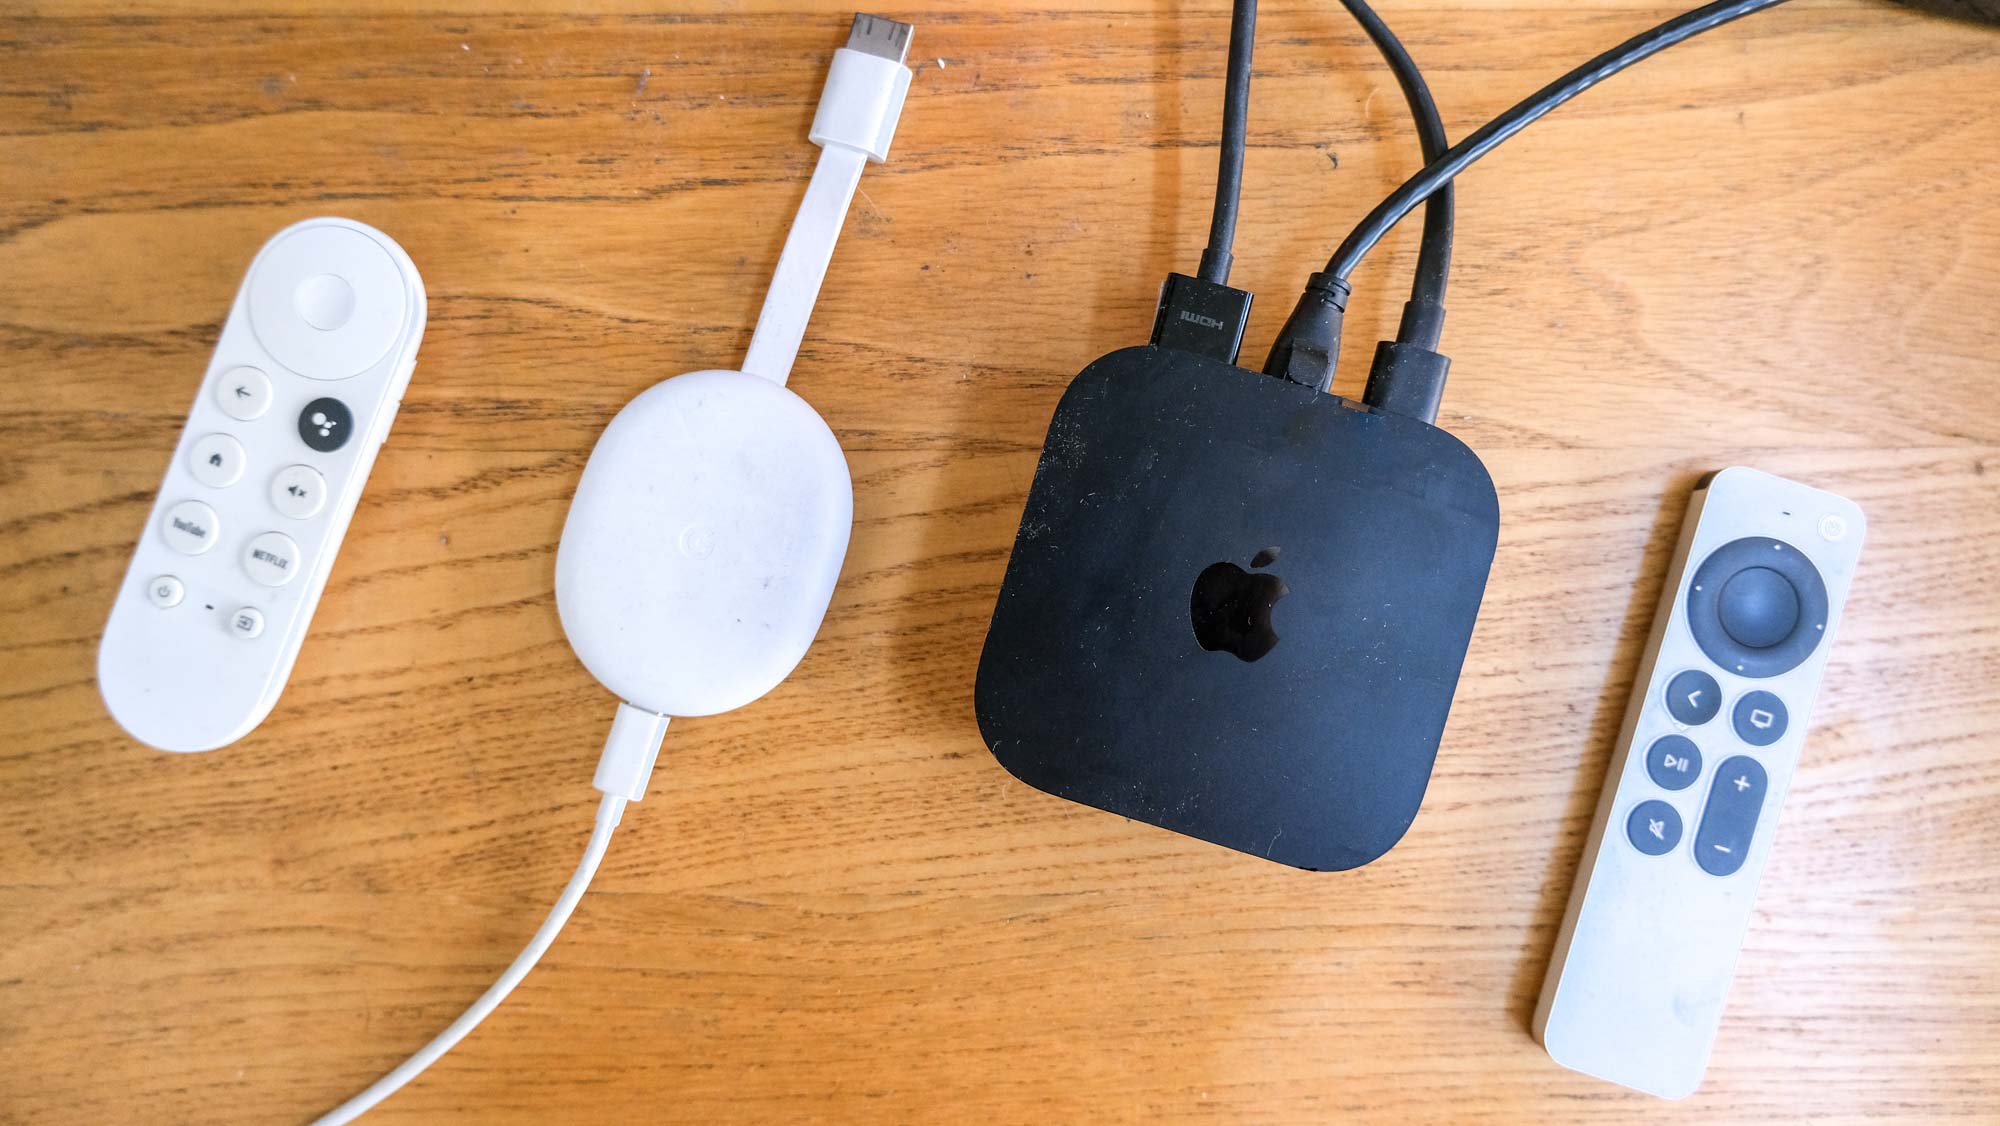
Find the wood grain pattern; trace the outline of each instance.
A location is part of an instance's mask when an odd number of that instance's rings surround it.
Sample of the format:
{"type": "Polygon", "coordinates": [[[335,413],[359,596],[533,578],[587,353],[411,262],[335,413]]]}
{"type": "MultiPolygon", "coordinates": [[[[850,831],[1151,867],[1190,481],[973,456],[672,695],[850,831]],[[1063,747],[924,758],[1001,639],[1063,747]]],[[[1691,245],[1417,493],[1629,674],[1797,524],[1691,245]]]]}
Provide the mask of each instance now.
{"type": "MultiPolygon", "coordinates": [[[[1506,518],[1492,582],[1431,791],[1410,837],[1379,864],[1340,876],[1301,874],[1033,793],[990,760],[971,721],[971,675],[1049,411],[1084,361],[1144,337],[1161,275],[1194,264],[1209,204],[1227,4],[1043,2],[995,11],[969,4],[912,9],[919,66],[892,161],[867,175],[794,378],[851,452],[856,535],[826,628],[796,676],[751,709],[674,726],[651,797],[630,812],[598,883],[547,960],[497,1016],[373,1121],[1523,1121],[2000,1120],[2000,197],[2000,34],[1861,0],[1792,4],[1663,55],[1537,125],[1464,179],[1447,348],[1456,360],[1445,420],[1493,469],[1506,518]],[[1705,1088],[1664,1105],[1560,1070],[1525,1030],[1685,495],[1700,471],[1745,462],[1852,495],[1871,513],[1871,537],[1705,1088]]],[[[590,825],[589,774],[612,704],[569,655],[550,596],[555,544],[569,493],[597,432],[624,401],[666,374],[736,363],[814,153],[803,137],[845,10],[783,3],[607,4],[256,4],[61,2],[0,10],[0,1045],[0,1122],[299,1122],[357,1089],[442,1027],[511,958],[567,875],[590,825]],[[271,231],[326,211],[380,225],[409,248],[432,299],[421,362],[282,703],[250,739],[205,757],[147,753],[104,716],[91,680],[97,631],[245,263],[271,231]]],[[[1277,3],[1263,10],[1237,282],[1261,294],[1245,354],[1260,357],[1298,285],[1359,213],[1411,166],[1413,147],[1396,90],[1337,5],[1277,3]]],[[[1501,0],[1415,0],[1383,7],[1432,76],[1454,134],[1667,10],[1635,1],[1535,8],[1501,0]]],[[[1350,393],[1399,306],[1415,236],[1403,231],[1360,274],[1340,389],[1350,393]]]]}

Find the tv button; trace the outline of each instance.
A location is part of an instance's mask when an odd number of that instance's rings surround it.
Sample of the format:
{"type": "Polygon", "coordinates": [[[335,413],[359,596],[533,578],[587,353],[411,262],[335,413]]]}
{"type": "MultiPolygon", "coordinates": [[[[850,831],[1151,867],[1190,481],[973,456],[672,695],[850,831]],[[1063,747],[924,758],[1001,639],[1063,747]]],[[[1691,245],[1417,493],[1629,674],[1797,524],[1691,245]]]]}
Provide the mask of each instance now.
{"type": "Polygon", "coordinates": [[[1738,700],[1732,712],[1732,724],[1738,737],[1744,742],[1755,747],[1765,747],[1777,742],[1785,733],[1788,720],[1787,710],[1781,699],[1771,692],[1758,690],[1747,693],[1738,700]]]}

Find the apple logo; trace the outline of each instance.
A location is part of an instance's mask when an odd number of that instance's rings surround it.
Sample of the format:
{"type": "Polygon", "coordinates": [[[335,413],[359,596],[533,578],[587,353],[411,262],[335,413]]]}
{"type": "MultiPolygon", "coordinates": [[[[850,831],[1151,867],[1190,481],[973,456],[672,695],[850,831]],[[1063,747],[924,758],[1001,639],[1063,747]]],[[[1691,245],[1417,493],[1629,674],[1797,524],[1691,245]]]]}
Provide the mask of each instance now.
{"type": "MultiPolygon", "coordinates": [[[[1270,622],[1276,602],[1289,592],[1277,575],[1246,571],[1232,562],[1220,561],[1205,568],[1196,579],[1191,596],[1191,617],[1196,640],[1205,651],[1227,651],[1245,662],[1254,662],[1269,653],[1280,641],[1270,622]]],[[[1273,546],[1257,553],[1250,565],[1257,570],[1268,566],[1277,559],[1278,549],[1273,546]]]]}

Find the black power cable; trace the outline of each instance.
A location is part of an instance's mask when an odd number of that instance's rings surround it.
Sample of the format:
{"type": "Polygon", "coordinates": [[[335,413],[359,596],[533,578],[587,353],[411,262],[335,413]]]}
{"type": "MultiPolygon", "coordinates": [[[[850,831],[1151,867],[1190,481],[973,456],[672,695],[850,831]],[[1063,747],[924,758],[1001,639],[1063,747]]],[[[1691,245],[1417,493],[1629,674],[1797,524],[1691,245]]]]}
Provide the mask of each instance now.
{"type": "Polygon", "coordinates": [[[1234,0],[1233,4],[1217,182],[1208,244],[1201,257],[1198,276],[1203,280],[1221,285],[1228,282],[1247,139],[1247,123],[1257,0],[1234,0]]]}
{"type": "Polygon", "coordinates": [[[1340,323],[1350,288],[1348,278],[1363,256],[1407,213],[1452,181],[1458,173],[1523,128],[1608,77],[1671,46],[1710,29],[1776,5],[1786,0],[1718,0],[1658,25],[1601,54],[1554,81],[1449,148],[1379,203],[1335,250],[1326,269],[1312,277],[1274,347],[1273,361],[1283,347],[1287,360],[1285,370],[1273,372],[1299,382],[1325,387],[1330,384],[1339,343],[1340,323]]]}
{"type": "MultiPolygon", "coordinates": [[[[1427,200],[1421,244],[1409,302],[1405,306],[1396,340],[1434,349],[1440,340],[1443,317],[1443,305],[1450,265],[1454,222],[1454,192],[1448,183],[1427,200]]],[[[1398,83],[1409,106],[1425,165],[1444,154],[1449,143],[1437,106],[1419,68],[1401,42],[1365,0],[1342,0],[1343,4],[1378,49],[1398,83]]]]}
{"type": "MultiPolygon", "coordinates": [[[[1454,192],[1449,184],[1426,200],[1424,229],[1409,300],[1405,303],[1396,339],[1379,343],[1363,400],[1372,405],[1432,419],[1436,410],[1407,400],[1409,390],[1440,393],[1450,360],[1435,351],[1441,335],[1454,225],[1454,192]]],[[[1411,114],[1425,164],[1445,153],[1449,143],[1433,96],[1411,54],[1365,0],[1341,0],[1376,47],[1400,85],[1411,114]]],[[[1323,309],[1303,300],[1276,338],[1263,371],[1325,390],[1329,387],[1334,358],[1319,347],[1309,321],[1323,309]]],[[[1344,308],[1346,289],[1344,282],[1336,289],[1328,285],[1329,302],[1337,302],[1336,315],[1344,308]]]]}
{"type": "Polygon", "coordinates": [[[1776,5],[1786,0],[1718,0],[1650,29],[1601,54],[1531,95],[1458,143],[1411,178],[1378,205],[1342,242],[1330,259],[1326,270],[1344,281],[1361,259],[1404,215],[1493,148],[1544,115],[1612,75],[1667,48],[1710,29],[1776,5]]]}

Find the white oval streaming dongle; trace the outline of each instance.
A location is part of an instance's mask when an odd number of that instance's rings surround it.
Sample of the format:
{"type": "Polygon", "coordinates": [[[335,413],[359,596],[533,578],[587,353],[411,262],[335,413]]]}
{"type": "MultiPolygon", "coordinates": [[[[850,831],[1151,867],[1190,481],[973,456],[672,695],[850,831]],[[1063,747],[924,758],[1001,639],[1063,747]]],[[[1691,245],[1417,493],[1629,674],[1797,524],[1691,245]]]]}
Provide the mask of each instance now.
{"type": "Polygon", "coordinates": [[[669,378],[633,399],[609,424],[591,454],[569,510],[556,561],[556,596],[561,623],[574,649],[595,677],[630,704],[663,715],[689,717],[725,712],[753,701],[780,683],[803,657],[825,613],[847,548],[852,520],[852,488],[846,461],[831,430],[805,401],[778,383],[742,372],[709,370],[669,378]]]}
{"type": "MultiPolygon", "coordinates": [[[[592,781],[602,796],[585,856],[534,937],[497,980],[448,1027],[380,1080],[318,1120],[314,1126],[345,1126],[394,1093],[460,1042],[522,981],[555,939],[597,870],[627,805],[645,796],[669,718],[710,715],[748,704],[780,683],[804,656],[826,611],[849,542],[853,508],[850,474],[836,438],[811,407],[784,387],[863,162],[884,160],[912,73],[904,66],[911,26],[860,12],[835,58],[811,137],[822,149],[740,371],[706,370],[662,381],[626,404],[601,435],[577,484],[558,551],[555,577],[559,618],[575,652],[597,679],[621,697],[592,781]]],[[[334,322],[351,315],[337,286],[316,286],[301,316],[334,322]]],[[[146,581],[153,604],[182,599],[182,580],[165,574],[146,581]]],[[[197,530],[212,538],[218,525],[209,519],[197,530]]]]}

